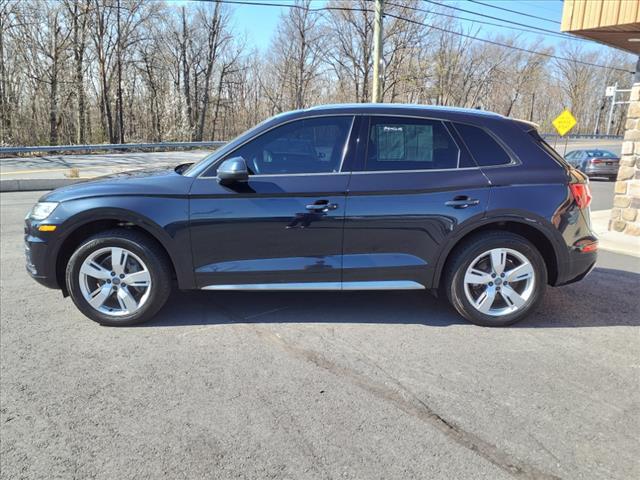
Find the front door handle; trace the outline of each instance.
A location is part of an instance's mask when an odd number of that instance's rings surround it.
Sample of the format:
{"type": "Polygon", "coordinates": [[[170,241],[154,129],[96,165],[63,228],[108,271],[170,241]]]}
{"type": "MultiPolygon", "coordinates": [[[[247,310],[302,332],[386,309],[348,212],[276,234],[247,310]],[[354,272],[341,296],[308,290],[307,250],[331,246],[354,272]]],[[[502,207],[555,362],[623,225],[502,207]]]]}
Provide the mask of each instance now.
{"type": "Polygon", "coordinates": [[[320,212],[327,212],[330,210],[334,210],[338,208],[338,204],[334,203],[330,203],[329,201],[325,200],[320,200],[312,204],[306,205],[306,209],[311,211],[320,212]]]}
{"type": "Polygon", "coordinates": [[[457,196],[452,200],[445,202],[445,205],[448,206],[459,209],[477,205],[481,202],[477,199],[472,199],[467,196],[457,196]]]}

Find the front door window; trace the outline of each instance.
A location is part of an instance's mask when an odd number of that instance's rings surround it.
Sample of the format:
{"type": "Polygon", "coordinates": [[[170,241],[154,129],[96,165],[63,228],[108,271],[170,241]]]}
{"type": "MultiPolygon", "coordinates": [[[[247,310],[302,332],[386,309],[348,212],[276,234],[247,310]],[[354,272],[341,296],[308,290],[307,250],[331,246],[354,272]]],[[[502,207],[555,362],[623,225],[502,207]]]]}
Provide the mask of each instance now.
{"type": "Polygon", "coordinates": [[[273,175],[315,173],[330,173],[340,171],[346,143],[353,119],[352,115],[314,118],[295,121],[278,127],[263,134],[229,154],[227,158],[239,156],[244,158],[252,175],[273,175]]]}

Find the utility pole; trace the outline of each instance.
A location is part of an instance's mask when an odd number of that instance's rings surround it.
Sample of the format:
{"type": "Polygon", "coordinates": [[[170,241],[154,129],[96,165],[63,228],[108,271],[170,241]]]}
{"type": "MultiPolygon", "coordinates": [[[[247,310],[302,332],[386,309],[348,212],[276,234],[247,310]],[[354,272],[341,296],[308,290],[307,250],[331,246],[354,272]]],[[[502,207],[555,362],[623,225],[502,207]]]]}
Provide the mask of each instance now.
{"type": "Polygon", "coordinates": [[[618,88],[618,82],[616,82],[613,91],[608,117],[606,134],[609,135],[612,122],[614,108],[616,103],[616,96],[618,88]]]}
{"type": "Polygon", "coordinates": [[[381,74],[382,52],[383,48],[382,44],[383,32],[383,0],[375,0],[374,34],[373,71],[372,103],[379,103],[381,100],[381,74]]]}
{"type": "Polygon", "coordinates": [[[534,110],[535,96],[535,92],[533,92],[532,95],[530,109],[529,117],[529,121],[533,122],[534,110]]]}

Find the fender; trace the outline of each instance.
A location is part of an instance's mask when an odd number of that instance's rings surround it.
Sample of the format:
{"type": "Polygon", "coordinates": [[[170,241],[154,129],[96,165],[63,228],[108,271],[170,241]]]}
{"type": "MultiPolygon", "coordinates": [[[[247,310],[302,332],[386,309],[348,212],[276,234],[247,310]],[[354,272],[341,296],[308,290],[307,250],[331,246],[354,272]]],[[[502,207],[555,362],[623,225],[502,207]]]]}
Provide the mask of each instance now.
{"type": "Polygon", "coordinates": [[[569,255],[565,243],[561,234],[553,224],[543,217],[529,212],[517,210],[505,210],[501,209],[486,213],[482,218],[474,217],[464,224],[459,227],[452,236],[450,236],[441,249],[434,271],[434,275],[432,284],[434,289],[438,288],[446,261],[450,253],[461,240],[473,232],[489,225],[501,222],[517,223],[534,228],[543,235],[549,241],[553,248],[556,262],[559,270],[569,261],[569,255]]]}
{"type": "MultiPolygon", "coordinates": [[[[61,247],[70,236],[84,226],[97,221],[104,220],[118,221],[129,223],[143,230],[162,245],[168,255],[176,273],[179,287],[185,289],[195,288],[192,259],[190,247],[190,233],[187,219],[180,222],[169,222],[165,221],[161,224],[149,217],[138,212],[123,208],[113,207],[98,207],[81,211],[72,215],[61,225],[60,234],[56,239],[56,243],[52,246],[54,269],[61,247]]],[[[61,203],[64,208],[73,210],[75,201],[61,203]]],[[[187,198],[182,200],[187,206],[187,198]]],[[[163,211],[166,212],[166,204],[163,211]]]]}

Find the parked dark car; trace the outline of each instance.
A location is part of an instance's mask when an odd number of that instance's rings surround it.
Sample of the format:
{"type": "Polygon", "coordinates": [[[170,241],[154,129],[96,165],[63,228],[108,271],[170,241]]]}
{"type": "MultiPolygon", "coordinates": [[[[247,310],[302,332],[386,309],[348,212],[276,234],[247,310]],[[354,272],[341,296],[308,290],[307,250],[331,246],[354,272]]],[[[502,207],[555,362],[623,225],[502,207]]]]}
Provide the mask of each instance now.
{"type": "Polygon", "coordinates": [[[567,164],[538,134],[533,124],[475,110],[404,105],[329,105],[281,114],[262,123],[199,162],[166,170],[128,172],[62,188],[44,195],[26,218],[25,239],[28,272],[38,281],[69,296],[87,317],[105,325],[127,325],[151,319],[164,304],[174,283],[181,289],[265,291],[269,290],[367,290],[424,289],[446,297],[462,316],[479,325],[504,326],[523,318],[535,308],[548,285],[558,286],[584,279],[596,262],[597,239],[590,230],[589,205],[591,199],[587,177],[567,164]]]}
{"type": "Polygon", "coordinates": [[[590,177],[605,177],[615,181],[618,171],[620,158],[615,154],[607,150],[595,149],[589,149],[587,150],[575,150],[570,152],[565,156],[565,160],[571,165],[578,169],[590,177]]]}

